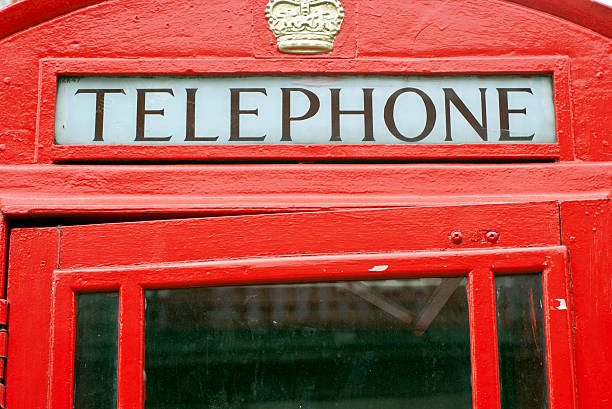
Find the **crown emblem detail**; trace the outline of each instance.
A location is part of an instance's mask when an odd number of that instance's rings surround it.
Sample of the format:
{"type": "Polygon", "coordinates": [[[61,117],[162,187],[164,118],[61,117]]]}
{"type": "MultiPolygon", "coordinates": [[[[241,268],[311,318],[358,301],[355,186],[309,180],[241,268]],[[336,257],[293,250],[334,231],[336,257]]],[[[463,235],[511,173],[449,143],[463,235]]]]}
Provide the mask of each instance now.
{"type": "Polygon", "coordinates": [[[344,16],[344,10],[339,0],[270,0],[266,9],[266,15],[271,29],[277,38],[277,44],[280,52],[300,54],[314,54],[330,52],[333,48],[333,42],[340,29],[344,16]]]}

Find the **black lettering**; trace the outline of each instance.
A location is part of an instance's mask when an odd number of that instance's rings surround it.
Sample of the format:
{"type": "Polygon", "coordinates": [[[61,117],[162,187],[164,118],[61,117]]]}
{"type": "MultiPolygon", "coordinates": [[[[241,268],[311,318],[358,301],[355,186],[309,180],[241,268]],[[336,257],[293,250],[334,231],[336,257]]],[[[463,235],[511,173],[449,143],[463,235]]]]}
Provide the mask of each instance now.
{"type": "Polygon", "coordinates": [[[230,136],[229,141],[265,141],[266,135],[258,137],[246,137],[240,136],[240,115],[254,115],[258,116],[258,109],[246,110],[240,109],[240,93],[261,93],[267,96],[267,92],[265,88],[231,88],[230,91],[231,97],[230,130],[230,136]]]}
{"type": "Polygon", "coordinates": [[[436,121],[436,111],[434,103],[428,95],[421,90],[414,88],[404,88],[397,91],[390,96],[385,106],[384,113],[385,122],[390,132],[398,139],[407,142],[414,142],[419,141],[427,137],[433,129],[436,121]],[[426,108],[426,121],[424,129],[421,134],[415,137],[407,137],[398,131],[394,115],[396,101],[400,95],[409,92],[415,93],[420,96],[426,108]]]}
{"type": "Polygon", "coordinates": [[[308,119],[314,116],[320,110],[320,101],[316,94],[306,89],[300,88],[281,88],[282,92],[282,134],[281,141],[286,142],[291,140],[291,132],[290,125],[291,121],[299,121],[308,119]],[[291,117],[291,92],[300,92],[307,96],[309,100],[309,107],[307,111],[304,115],[297,117],[291,117]]]}
{"type": "Polygon", "coordinates": [[[196,110],[196,104],[195,99],[198,89],[197,88],[193,89],[186,89],[187,98],[186,115],[186,134],[185,141],[195,142],[200,141],[216,141],[218,138],[218,136],[210,136],[196,137],[195,134],[196,110]]]}
{"type": "Polygon", "coordinates": [[[341,89],[330,89],[331,93],[331,109],[332,131],[332,135],[330,141],[341,141],[340,128],[340,115],[364,115],[364,125],[365,135],[362,141],[375,141],[373,134],[373,106],[372,97],[374,89],[368,88],[363,88],[364,100],[364,110],[340,110],[340,98],[339,98],[341,89]]]}
{"type": "Polygon", "coordinates": [[[531,88],[498,88],[499,100],[500,122],[500,141],[528,141],[533,140],[535,133],[528,136],[510,136],[509,114],[521,114],[526,115],[526,108],[518,109],[509,109],[508,102],[508,92],[524,92],[532,94],[533,93],[531,88]]]}
{"type": "Polygon", "coordinates": [[[487,132],[486,93],[486,88],[480,88],[481,100],[482,123],[479,123],[472,113],[469,110],[464,103],[458,96],[452,88],[444,88],[445,98],[446,122],[446,141],[452,141],[451,130],[450,105],[451,101],[453,104],[472,127],[476,131],[483,141],[487,141],[488,137],[487,132]]]}
{"type": "Polygon", "coordinates": [[[136,136],[135,141],[169,141],[172,137],[172,135],[165,137],[145,137],[145,115],[159,115],[164,116],[164,109],[154,110],[146,110],[146,95],[149,93],[167,93],[174,96],[173,89],[137,89],[137,109],[136,132],[136,136]]]}
{"type": "Polygon", "coordinates": [[[103,141],[104,112],[105,110],[105,94],[110,93],[119,93],[125,95],[125,91],[122,89],[80,89],[76,91],[75,95],[80,94],[87,94],[91,93],[96,95],[96,109],[95,126],[95,130],[94,141],[103,141]]]}

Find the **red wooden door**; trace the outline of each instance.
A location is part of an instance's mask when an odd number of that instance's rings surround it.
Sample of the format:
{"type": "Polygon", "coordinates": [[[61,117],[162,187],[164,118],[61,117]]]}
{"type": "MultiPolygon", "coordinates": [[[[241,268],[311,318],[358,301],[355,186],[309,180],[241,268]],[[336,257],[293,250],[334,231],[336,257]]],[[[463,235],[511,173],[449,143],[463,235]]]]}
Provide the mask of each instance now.
{"type": "MultiPolygon", "coordinates": [[[[503,308],[530,307],[527,320],[528,344],[546,356],[540,361],[546,393],[540,404],[554,409],[575,408],[569,289],[565,247],[560,245],[559,213],[557,203],[536,203],[530,204],[478,205],[259,215],[13,230],[11,237],[8,299],[11,304],[9,355],[7,370],[7,408],[39,408],[66,409],[80,406],[73,401],[96,387],[77,385],[82,368],[80,340],[88,330],[79,322],[84,294],[107,294],[115,305],[116,323],[107,328],[115,342],[105,349],[109,363],[116,360],[116,371],[106,385],[101,372],[98,386],[115,395],[118,408],[152,407],[155,368],[147,366],[153,303],[163,289],[165,296],[179,289],[218,288],[220,292],[239,287],[245,295],[255,288],[273,297],[286,297],[284,291],[302,291],[294,285],[308,285],[333,291],[340,285],[362,301],[362,311],[375,310],[376,316],[406,326],[410,338],[423,335],[451,301],[455,290],[465,282],[468,347],[468,381],[466,385],[471,406],[478,409],[499,408],[505,393],[521,394],[519,382],[511,378],[520,376],[521,364],[509,375],[504,371],[506,355],[503,333],[512,330],[503,308]],[[385,285],[409,291],[431,278],[437,280],[418,311],[412,312],[400,305],[406,297],[389,292],[385,285]],[[505,297],[512,291],[515,278],[535,277],[541,289],[541,303],[532,289],[505,297]],[[541,331],[544,342],[539,345],[534,332],[541,331]],[[536,320],[537,309],[542,311],[542,323],[536,320]],[[503,392],[500,396],[500,372],[503,392]]],[[[206,302],[209,309],[233,308],[229,297],[206,302]]],[[[159,359],[184,347],[170,342],[159,359]]],[[[375,384],[378,380],[368,378],[355,397],[375,384]]],[[[196,292],[183,293],[182,310],[196,292]]],[[[226,335],[230,324],[216,322],[226,335]]],[[[454,381],[441,380],[450,391],[454,381]]],[[[203,402],[190,407],[216,407],[203,402]]],[[[430,380],[424,380],[421,389],[427,391],[430,380]]],[[[200,312],[188,319],[199,323],[200,312]]],[[[388,398],[381,406],[395,407],[388,398]]],[[[460,314],[461,308],[457,307],[448,317],[460,314]]],[[[239,317],[232,310],[224,317],[239,317]]],[[[320,402],[302,407],[323,407],[320,402]]],[[[385,373],[387,367],[369,370],[385,373]]],[[[215,362],[222,374],[224,363],[215,362]]],[[[310,300],[309,308],[320,308],[310,300]]],[[[183,377],[176,367],[175,377],[183,377]]],[[[240,355],[232,349],[227,355],[240,355]]],[[[343,348],[333,350],[340,356],[343,348]]]]}

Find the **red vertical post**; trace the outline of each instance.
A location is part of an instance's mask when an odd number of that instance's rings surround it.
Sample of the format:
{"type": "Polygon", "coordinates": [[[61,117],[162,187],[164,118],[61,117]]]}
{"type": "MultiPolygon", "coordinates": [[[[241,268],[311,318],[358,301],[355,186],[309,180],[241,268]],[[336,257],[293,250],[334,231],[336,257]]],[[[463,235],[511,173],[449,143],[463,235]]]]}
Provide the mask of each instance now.
{"type": "Polygon", "coordinates": [[[550,409],[576,409],[576,386],[573,354],[572,331],[572,323],[570,311],[573,307],[569,290],[570,286],[566,253],[562,252],[548,258],[546,267],[543,272],[544,308],[547,348],[546,352],[547,356],[546,360],[550,405],[550,409]]]}
{"type": "Polygon", "coordinates": [[[11,302],[10,323],[10,331],[8,343],[8,359],[6,371],[6,404],[12,409],[47,408],[47,394],[49,359],[49,334],[51,326],[51,301],[53,272],[58,266],[58,253],[60,234],[57,228],[45,228],[43,229],[20,229],[11,231],[11,244],[9,257],[11,261],[9,268],[10,285],[8,289],[8,298],[11,302]]]}
{"type": "Polygon", "coordinates": [[[144,326],[145,312],[144,291],[138,284],[130,282],[123,284],[120,290],[119,325],[118,377],[118,407],[124,409],[142,409],[144,405],[144,326]]]}
{"type": "Polygon", "coordinates": [[[4,216],[0,212],[0,300],[0,315],[0,348],[2,353],[0,355],[0,408],[5,408],[5,400],[6,396],[5,389],[5,373],[8,344],[8,334],[6,328],[8,317],[8,302],[5,300],[6,296],[6,279],[8,228],[4,216]]]}
{"type": "Polygon", "coordinates": [[[561,204],[562,241],[569,251],[569,263],[572,279],[572,305],[575,346],[575,365],[577,377],[578,407],[587,408],[610,409],[612,405],[612,350],[610,346],[610,330],[612,326],[612,255],[611,251],[612,239],[612,199],[586,201],[569,201],[561,204]]]}
{"type": "Polygon", "coordinates": [[[470,314],[470,328],[472,371],[472,382],[473,404],[474,409],[500,409],[500,391],[496,312],[494,276],[490,268],[478,268],[471,271],[469,275],[468,294],[468,299],[470,314]]]}
{"type": "Polygon", "coordinates": [[[0,215],[0,298],[4,298],[6,295],[6,279],[7,257],[8,233],[8,229],[7,222],[5,218],[1,212],[0,215]]]}
{"type": "Polygon", "coordinates": [[[76,326],[76,296],[68,280],[54,280],[52,297],[52,320],[51,335],[49,344],[50,348],[50,374],[47,399],[48,409],[57,409],[73,407],[74,397],[74,373],[76,326]]]}

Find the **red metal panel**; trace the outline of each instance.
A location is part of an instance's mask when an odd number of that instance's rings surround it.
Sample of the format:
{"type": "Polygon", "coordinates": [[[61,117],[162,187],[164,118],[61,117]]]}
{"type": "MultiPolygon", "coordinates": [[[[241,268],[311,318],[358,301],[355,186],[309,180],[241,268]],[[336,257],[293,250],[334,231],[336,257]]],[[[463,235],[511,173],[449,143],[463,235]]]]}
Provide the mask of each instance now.
{"type": "Polygon", "coordinates": [[[537,204],[490,205],[412,208],[389,210],[378,210],[228,217],[220,219],[204,219],[89,226],[72,226],[63,229],[61,257],[61,269],[109,265],[227,258],[328,253],[345,253],[442,249],[453,245],[448,238],[453,231],[461,231],[465,239],[456,248],[482,248],[559,244],[558,207],[554,202],[537,204]],[[501,237],[496,243],[488,242],[485,236],[488,231],[497,231],[501,237]]]}
{"type": "MultiPolygon", "coordinates": [[[[0,14],[0,38],[10,35],[56,17],[93,4],[102,2],[105,0],[49,0],[42,2],[35,0],[22,0],[0,14]]],[[[582,25],[609,37],[612,37],[612,31],[609,24],[612,14],[611,8],[592,0],[575,0],[565,3],[560,3],[555,0],[507,0],[535,9],[543,11],[582,25]]]]}
{"type": "Polygon", "coordinates": [[[7,361],[6,376],[7,393],[6,397],[7,407],[15,409],[46,408],[49,356],[49,341],[51,322],[51,284],[52,272],[58,265],[59,230],[53,228],[46,229],[14,230],[11,235],[11,239],[9,275],[11,279],[8,290],[8,297],[11,303],[11,323],[8,352],[12,359],[7,361]]]}
{"type": "Polygon", "coordinates": [[[518,202],[605,198],[612,195],[612,163],[559,164],[480,164],[346,165],[245,165],[223,166],[219,165],[129,166],[44,166],[0,167],[0,177],[4,187],[0,210],[14,218],[42,217],[94,216],[119,221],[131,217],[168,217],[329,209],[420,205],[518,202]]]}
{"type": "Polygon", "coordinates": [[[575,346],[578,394],[580,408],[612,408],[612,350],[610,346],[610,331],[612,324],[612,257],[611,249],[612,227],[612,202],[608,200],[576,201],[561,203],[562,238],[569,251],[574,303],[573,315],[574,321],[575,346]]]}
{"type": "MultiPolygon", "coordinates": [[[[562,148],[556,144],[520,144],[474,145],[470,144],[460,145],[295,145],[282,145],[200,146],[129,146],[125,145],[109,146],[55,146],[40,144],[41,151],[48,150],[38,158],[42,161],[49,160],[45,153],[50,153],[53,162],[78,162],[99,160],[111,162],[117,160],[133,161],[162,160],[176,161],[187,160],[212,160],[217,161],[232,160],[245,162],[264,159],[273,160],[327,160],[337,162],[349,159],[374,160],[379,159],[398,160],[407,159],[423,161],[452,159],[457,160],[495,159],[508,161],[517,160],[550,160],[563,157],[562,148]]],[[[571,147],[564,152],[572,152],[571,147]]]]}
{"type": "MultiPolygon", "coordinates": [[[[6,219],[4,215],[0,212],[0,298],[4,298],[6,293],[6,282],[7,254],[8,236],[9,232],[6,219]]],[[[7,305],[0,305],[0,317],[4,317],[4,326],[6,324],[7,305]]]]}

